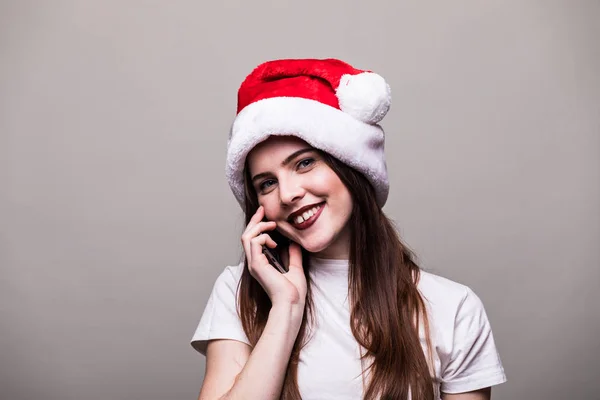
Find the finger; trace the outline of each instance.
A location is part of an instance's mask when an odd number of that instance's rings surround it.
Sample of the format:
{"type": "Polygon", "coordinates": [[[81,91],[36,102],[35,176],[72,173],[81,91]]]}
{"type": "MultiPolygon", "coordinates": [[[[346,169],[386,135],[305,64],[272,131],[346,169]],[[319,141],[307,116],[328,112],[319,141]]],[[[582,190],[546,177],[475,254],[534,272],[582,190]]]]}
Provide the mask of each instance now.
{"type": "Polygon", "coordinates": [[[291,242],[288,249],[289,255],[289,269],[295,268],[299,268],[302,269],[302,253],[300,245],[294,242],[291,242]]]}
{"type": "Polygon", "coordinates": [[[276,248],[277,247],[277,243],[269,236],[267,234],[266,246],[272,249],[276,248]]]}
{"type": "MultiPolygon", "coordinates": [[[[251,241],[252,263],[249,267],[250,274],[257,280],[272,300],[274,291],[280,291],[283,285],[289,285],[289,282],[284,278],[282,273],[274,266],[270,264],[268,259],[263,253],[262,248],[269,240],[268,234],[263,234],[258,236],[251,241]]],[[[275,244],[274,240],[271,244],[275,244]]]]}
{"type": "Polygon", "coordinates": [[[260,222],[252,226],[249,224],[242,236],[241,239],[244,250],[249,263],[251,262],[251,248],[250,244],[251,240],[263,232],[272,230],[276,228],[276,223],[272,221],[263,221],[265,222],[260,222]]]}
{"type": "Polygon", "coordinates": [[[252,224],[253,225],[261,221],[264,216],[264,208],[263,206],[259,206],[259,207],[255,213],[250,220],[248,225],[252,224]]]}
{"type": "Polygon", "coordinates": [[[259,207],[255,213],[251,218],[248,223],[244,232],[245,233],[250,229],[256,225],[258,223],[264,218],[264,209],[261,205],[259,207]]]}
{"type": "MultiPolygon", "coordinates": [[[[263,275],[265,270],[264,266],[270,265],[268,259],[263,253],[263,246],[267,245],[269,241],[273,244],[277,245],[269,236],[268,234],[264,233],[256,237],[250,243],[252,262],[249,266],[250,268],[250,272],[253,272],[253,275],[258,278],[259,276],[263,275]]],[[[271,267],[268,268],[270,271],[271,267]]]]}
{"type": "Polygon", "coordinates": [[[267,258],[262,252],[262,246],[266,244],[270,238],[272,243],[274,243],[267,233],[265,233],[258,236],[251,240],[250,244],[251,250],[250,252],[252,261],[250,267],[255,270],[262,265],[269,264],[267,258]]]}
{"type": "Polygon", "coordinates": [[[273,221],[263,221],[251,226],[249,224],[242,236],[249,240],[253,238],[266,231],[270,231],[276,228],[277,224],[273,221]]]}
{"type": "Polygon", "coordinates": [[[263,221],[265,222],[260,222],[253,226],[248,226],[246,230],[243,234],[241,239],[244,246],[244,249],[248,255],[250,252],[250,241],[257,236],[266,231],[272,230],[276,228],[276,223],[272,221],[263,221]]]}

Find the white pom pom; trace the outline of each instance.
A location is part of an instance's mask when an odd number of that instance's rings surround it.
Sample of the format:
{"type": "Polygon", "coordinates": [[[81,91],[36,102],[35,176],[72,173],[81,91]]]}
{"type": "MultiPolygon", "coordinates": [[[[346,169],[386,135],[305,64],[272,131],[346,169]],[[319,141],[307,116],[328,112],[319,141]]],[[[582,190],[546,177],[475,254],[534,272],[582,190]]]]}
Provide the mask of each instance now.
{"type": "Polygon", "coordinates": [[[342,76],[339,86],[336,91],[341,110],[351,115],[355,118],[366,123],[375,124],[382,120],[390,108],[391,102],[391,89],[382,76],[369,72],[364,72],[356,75],[346,74],[342,76]]]}

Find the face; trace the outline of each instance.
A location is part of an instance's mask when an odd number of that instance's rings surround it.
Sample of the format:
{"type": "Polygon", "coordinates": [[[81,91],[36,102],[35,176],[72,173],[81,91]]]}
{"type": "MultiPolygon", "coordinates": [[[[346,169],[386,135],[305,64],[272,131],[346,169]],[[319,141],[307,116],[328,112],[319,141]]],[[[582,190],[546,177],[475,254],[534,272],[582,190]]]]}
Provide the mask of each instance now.
{"type": "Polygon", "coordinates": [[[318,152],[304,141],[295,137],[281,136],[283,137],[271,137],[254,148],[247,157],[252,186],[257,194],[259,204],[264,207],[266,219],[276,222],[278,230],[284,235],[318,257],[327,258],[348,258],[350,237],[348,222],[351,214],[353,205],[350,193],[340,179],[324,161],[318,152]]]}

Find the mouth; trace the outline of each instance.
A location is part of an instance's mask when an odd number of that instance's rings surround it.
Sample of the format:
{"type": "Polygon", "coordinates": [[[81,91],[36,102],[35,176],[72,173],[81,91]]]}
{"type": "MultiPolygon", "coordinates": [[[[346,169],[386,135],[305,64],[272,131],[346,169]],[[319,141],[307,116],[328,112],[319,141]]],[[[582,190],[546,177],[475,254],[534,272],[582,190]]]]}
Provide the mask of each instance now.
{"type": "Polygon", "coordinates": [[[314,224],[319,217],[323,210],[325,202],[323,202],[318,204],[306,206],[291,214],[288,218],[288,222],[295,228],[301,230],[306,229],[314,224]]]}

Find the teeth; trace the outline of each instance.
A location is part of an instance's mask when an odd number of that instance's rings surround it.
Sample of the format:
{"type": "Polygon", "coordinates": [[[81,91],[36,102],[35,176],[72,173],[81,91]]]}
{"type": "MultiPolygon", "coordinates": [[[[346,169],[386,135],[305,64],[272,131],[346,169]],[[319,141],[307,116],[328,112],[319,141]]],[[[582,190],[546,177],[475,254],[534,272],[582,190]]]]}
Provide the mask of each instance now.
{"type": "Polygon", "coordinates": [[[316,206],[311,209],[306,211],[301,215],[298,216],[294,218],[294,223],[299,224],[307,220],[313,216],[317,213],[321,206],[319,205],[320,206],[316,206]]]}

